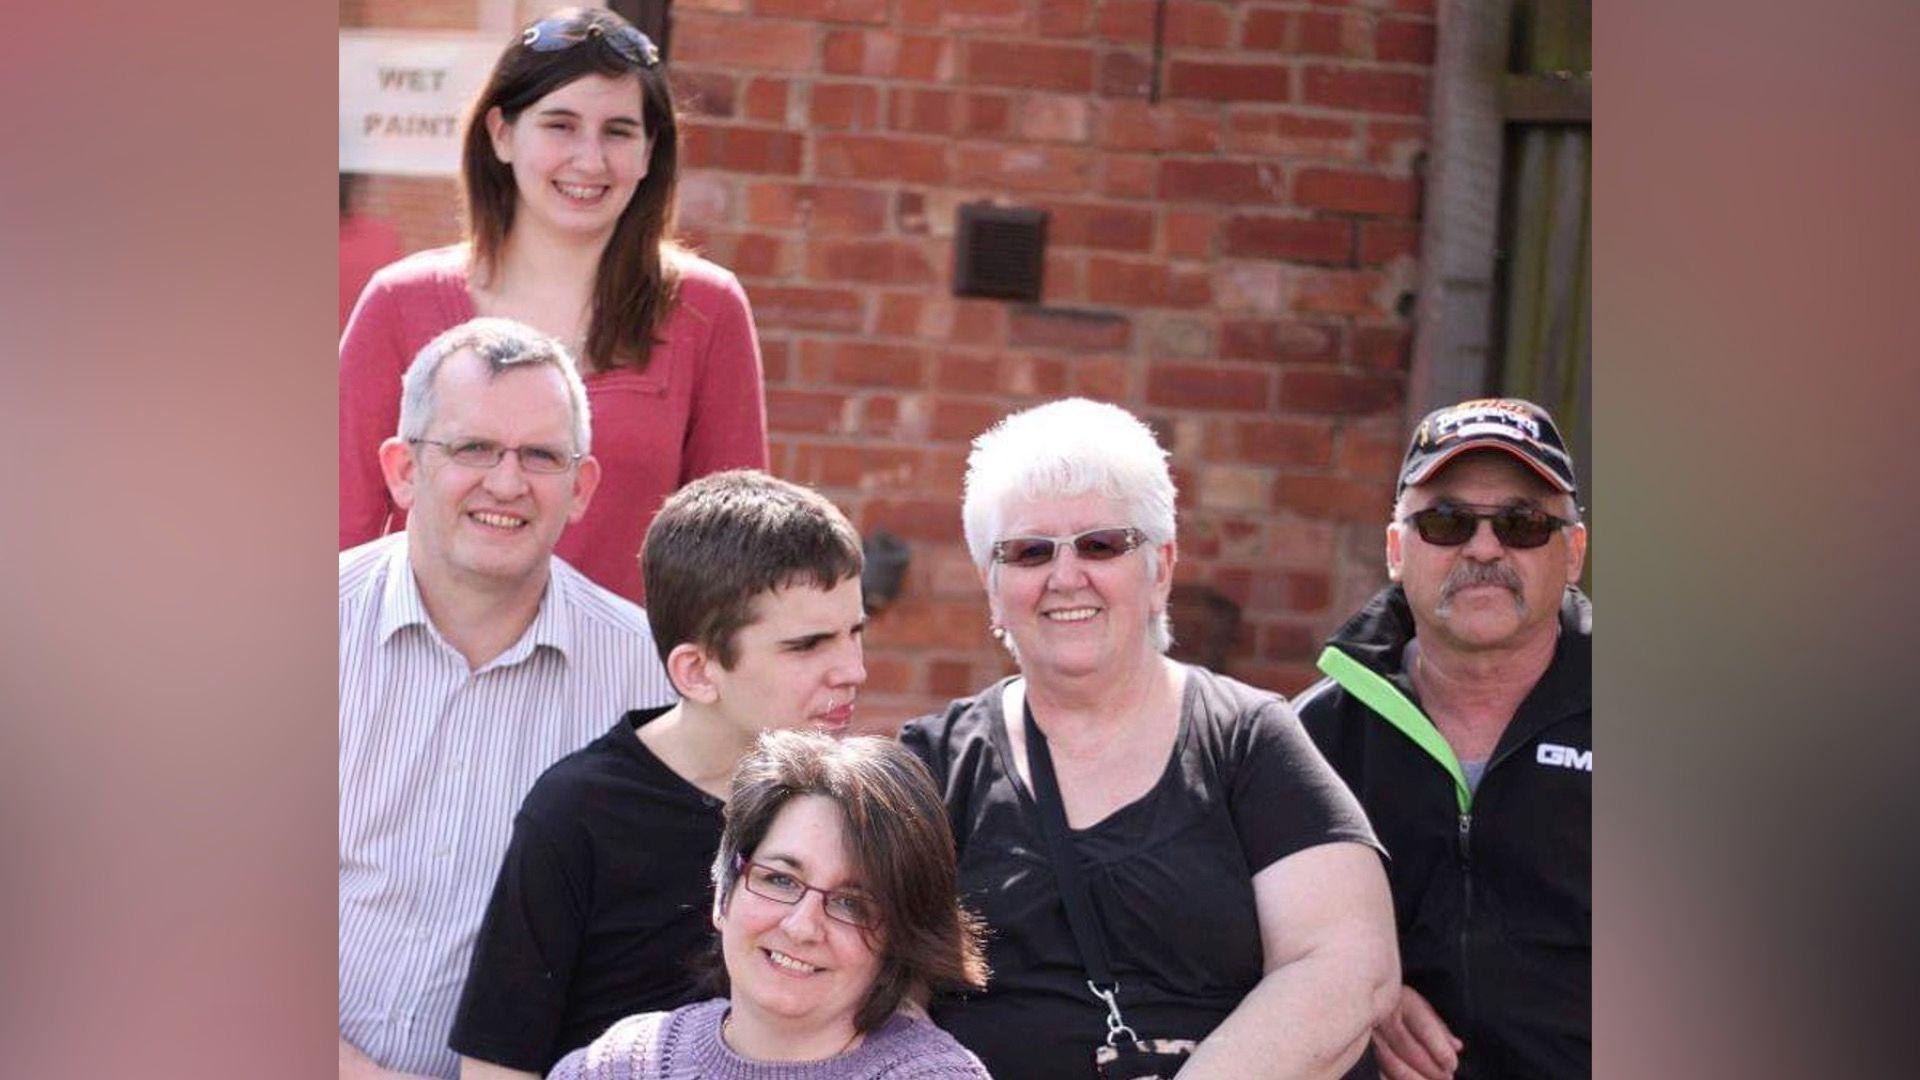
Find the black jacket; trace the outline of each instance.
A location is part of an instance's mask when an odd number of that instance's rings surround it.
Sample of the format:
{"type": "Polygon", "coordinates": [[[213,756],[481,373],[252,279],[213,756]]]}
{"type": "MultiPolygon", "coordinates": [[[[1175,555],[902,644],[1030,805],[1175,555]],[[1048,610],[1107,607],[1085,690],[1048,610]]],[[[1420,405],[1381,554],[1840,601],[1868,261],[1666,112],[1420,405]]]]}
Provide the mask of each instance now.
{"type": "Polygon", "coordinates": [[[1295,707],[1312,738],[1358,796],[1388,854],[1404,981],[1428,999],[1466,1046],[1457,1077],[1573,1077],[1591,1073],[1591,606],[1579,590],[1568,588],[1560,613],[1561,635],[1553,660],[1504,730],[1478,787],[1470,795],[1451,751],[1418,706],[1401,662],[1414,628],[1404,594],[1397,584],[1382,591],[1333,636],[1318,665],[1328,676],[1294,700],[1295,707]]]}

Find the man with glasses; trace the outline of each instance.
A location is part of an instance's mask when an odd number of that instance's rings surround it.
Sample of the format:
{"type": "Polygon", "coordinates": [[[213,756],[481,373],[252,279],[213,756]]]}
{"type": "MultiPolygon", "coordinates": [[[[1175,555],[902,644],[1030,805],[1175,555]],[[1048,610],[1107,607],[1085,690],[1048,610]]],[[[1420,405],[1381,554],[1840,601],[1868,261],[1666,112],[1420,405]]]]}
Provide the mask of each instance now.
{"type": "Polygon", "coordinates": [[[1515,399],[1480,399],[1435,410],[1417,426],[1401,467],[1396,504],[1384,538],[1390,584],[1333,635],[1318,664],[1327,677],[1294,701],[1308,732],[1358,796],[1387,848],[1404,983],[1396,1010],[1374,1030],[1373,1049],[1385,1077],[1570,1077],[1590,1074],[1591,607],[1577,587],[1587,547],[1571,460],[1551,416],[1535,404],[1515,399]]]}
{"type": "Polygon", "coordinates": [[[585,389],[560,343],[507,319],[476,319],[447,331],[422,348],[404,375],[399,432],[379,447],[382,470],[396,505],[409,512],[405,530],[339,553],[339,1047],[341,1076],[455,1076],[459,1060],[446,1043],[486,898],[508,841],[514,810],[541,771],[590,740],[622,711],[672,700],[642,609],[594,584],[551,553],[564,527],[583,513],[598,481],[585,389]]]}
{"type": "Polygon", "coordinates": [[[696,963],[713,944],[711,867],[721,841],[724,801],[736,766],[766,730],[808,728],[839,736],[851,732],[858,689],[864,683],[862,549],[856,530],[830,501],[811,490],[755,470],[731,470],[696,479],[667,499],[647,532],[641,563],[655,645],[680,700],[598,719],[602,735],[540,776],[523,802],[483,920],[450,1038],[465,1079],[546,1075],[557,1061],[628,1015],[669,1010],[712,996],[699,982],[696,963]]]}

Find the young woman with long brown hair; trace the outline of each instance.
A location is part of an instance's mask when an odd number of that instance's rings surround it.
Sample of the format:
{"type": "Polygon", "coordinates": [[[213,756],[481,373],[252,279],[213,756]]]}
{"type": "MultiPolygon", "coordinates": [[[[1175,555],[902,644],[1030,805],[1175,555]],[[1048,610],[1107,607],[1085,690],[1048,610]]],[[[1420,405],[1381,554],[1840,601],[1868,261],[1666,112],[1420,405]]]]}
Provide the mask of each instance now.
{"type": "MultiPolygon", "coordinates": [[[[375,448],[396,431],[401,373],[420,347],[441,331],[479,315],[513,318],[557,337],[575,354],[586,380],[603,480],[585,516],[564,533],[555,552],[598,583],[638,603],[644,596],[636,553],[663,498],[690,479],[727,468],[766,466],[765,405],[758,345],[746,296],[733,274],[682,249],[672,238],[679,134],[671,92],[654,43],[620,17],[603,9],[565,8],[527,26],[504,51],[468,115],[461,162],[468,236],[462,243],[405,257],[375,274],[356,306],[340,343],[340,547],[361,544],[404,524],[382,481],[375,448]]],[[[492,516],[469,523],[484,543],[511,543],[516,524],[492,516]]],[[[518,456],[507,455],[494,468],[519,468],[518,456]]]]}

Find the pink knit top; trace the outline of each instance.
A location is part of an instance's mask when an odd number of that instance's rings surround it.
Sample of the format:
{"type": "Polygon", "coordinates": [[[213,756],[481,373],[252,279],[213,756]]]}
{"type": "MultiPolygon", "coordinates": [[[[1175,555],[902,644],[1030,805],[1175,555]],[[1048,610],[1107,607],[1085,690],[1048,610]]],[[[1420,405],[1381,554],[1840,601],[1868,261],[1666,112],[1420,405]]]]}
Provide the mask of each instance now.
{"type": "MultiPolygon", "coordinates": [[[[691,257],[685,267],[678,296],[644,372],[625,367],[585,375],[592,422],[592,452],[602,466],[602,480],[583,519],[565,530],[554,552],[605,588],[641,604],[644,599],[638,556],[647,528],[666,496],[694,478],[733,467],[767,467],[768,451],[760,355],[748,301],[734,274],[709,262],[691,257]]],[[[339,391],[340,548],[344,550],[404,526],[405,514],[393,506],[380,471],[376,447],[397,432],[401,377],[418,350],[439,333],[476,316],[468,287],[466,245],[419,252],[379,270],[362,294],[341,337],[339,391]]]]}

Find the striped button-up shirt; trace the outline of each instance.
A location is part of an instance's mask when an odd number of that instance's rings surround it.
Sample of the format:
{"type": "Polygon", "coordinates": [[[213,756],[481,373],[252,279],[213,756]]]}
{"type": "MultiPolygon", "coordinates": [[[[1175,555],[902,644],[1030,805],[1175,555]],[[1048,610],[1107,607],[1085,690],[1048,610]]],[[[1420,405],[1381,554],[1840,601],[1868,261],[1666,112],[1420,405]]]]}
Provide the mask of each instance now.
{"type": "Polygon", "coordinates": [[[447,1041],[478,926],[509,840],[512,818],[532,783],[549,765],[603,733],[621,712],[675,700],[640,607],[595,585],[558,558],[552,559],[549,584],[533,622],[517,642],[477,671],[431,626],[407,557],[407,534],[398,532],[339,555],[339,1022],[341,1035],[384,1067],[452,1078],[459,1064],[447,1041]]]}

